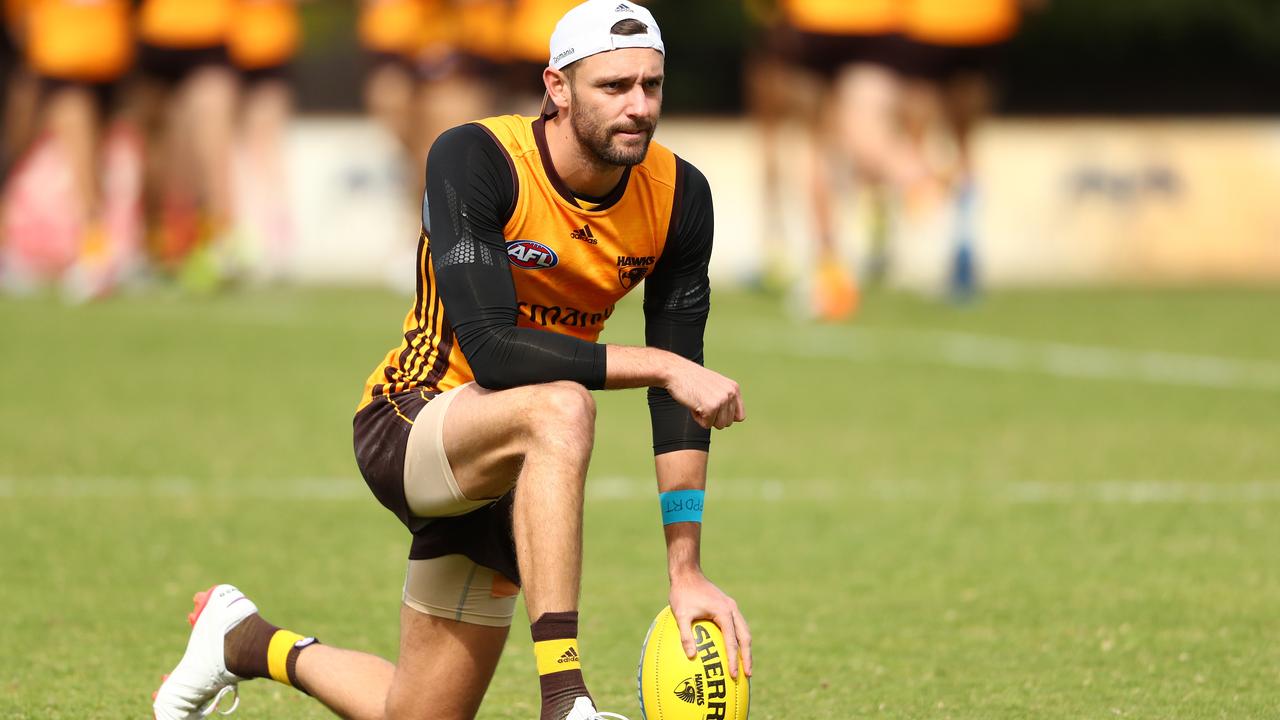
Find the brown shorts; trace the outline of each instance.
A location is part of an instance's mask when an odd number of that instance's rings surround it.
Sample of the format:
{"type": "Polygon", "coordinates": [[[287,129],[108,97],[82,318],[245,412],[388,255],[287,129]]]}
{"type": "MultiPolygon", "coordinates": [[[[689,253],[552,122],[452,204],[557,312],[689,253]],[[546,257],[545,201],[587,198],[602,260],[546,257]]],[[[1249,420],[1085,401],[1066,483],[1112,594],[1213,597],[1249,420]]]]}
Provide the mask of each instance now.
{"type": "Polygon", "coordinates": [[[907,42],[899,34],[869,35],[832,35],[782,29],[777,40],[779,53],[786,60],[813,73],[826,80],[831,80],[845,66],[860,63],[873,64],[899,71],[907,42]]]}
{"type": "Polygon", "coordinates": [[[410,566],[405,589],[405,604],[430,614],[480,624],[496,624],[504,612],[508,624],[520,581],[511,526],[513,490],[498,498],[466,498],[458,489],[443,451],[442,433],[444,417],[457,389],[440,395],[417,390],[377,398],[358,413],[353,420],[355,457],[364,479],[379,502],[399,518],[413,536],[409,552],[410,566]],[[479,570],[452,560],[425,563],[448,556],[463,556],[479,570]]]}
{"type": "Polygon", "coordinates": [[[945,82],[962,75],[978,74],[992,80],[998,79],[1004,66],[1008,48],[1007,43],[970,46],[943,46],[909,40],[905,44],[905,49],[899,69],[905,76],[939,82],[945,82]]]}
{"type": "Polygon", "coordinates": [[[138,65],[143,75],[167,86],[177,85],[199,69],[206,67],[216,67],[231,68],[232,64],[226,46],[220,45],[201,48],[175,48],[139,43],[138,58],[138,65]]]}

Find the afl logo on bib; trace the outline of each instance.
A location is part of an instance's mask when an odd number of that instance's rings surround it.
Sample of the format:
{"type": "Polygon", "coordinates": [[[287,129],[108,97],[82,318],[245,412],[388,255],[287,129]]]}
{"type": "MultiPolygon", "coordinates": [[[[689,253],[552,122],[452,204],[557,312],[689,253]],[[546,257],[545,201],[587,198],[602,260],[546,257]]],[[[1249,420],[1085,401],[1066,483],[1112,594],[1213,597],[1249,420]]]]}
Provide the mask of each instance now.
{"type": "Polygon", "coordinates": [[[553,267],[558,264],[558,257],[554,250],[544,244],[530,240],[517,240],[507,244],[507,253],[511,264],[522,269],[539,270],[553,267]]]}

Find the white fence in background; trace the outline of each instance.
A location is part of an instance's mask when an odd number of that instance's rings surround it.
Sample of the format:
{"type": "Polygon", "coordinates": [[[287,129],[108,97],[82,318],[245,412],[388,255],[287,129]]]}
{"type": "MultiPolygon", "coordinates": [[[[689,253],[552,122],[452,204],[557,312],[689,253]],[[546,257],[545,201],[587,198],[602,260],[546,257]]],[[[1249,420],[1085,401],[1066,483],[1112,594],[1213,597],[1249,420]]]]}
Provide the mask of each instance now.
{"type": "MultiPolygon", "coordinates": [[[[1233,121],[1115,121],[994,121],[979,138],[980,193],[978,250],[984,280],[991,285],[1280,281],[1280,123],[1233,121]]],[[[318,117],[299,120],[289,138],[290,189],[299,237],[287,274],[300,282],[411,285],[418,225],[418,203],[403,187],[408,174],[395,143],[367,119],[318,117]]],[[[764,256],[761,162],[756,131],[749,121],[733,119],[666,119],[656,138],[704,170],[715,192],[717,236],[711,274],[720,282],[740,281],[759,272],[764,256]]],[[[949,209],[945,205],[899,213],[891,253],[892,280],[900,285],[927,290],[940,284],[949,254],[949,209]]],[[[812,234],[799,163],[785,163],[784,254],[793,272],[808,266],[812,234]]],[[[866,224],[853,182],[841,189],[841,243],[853,263],[866,253],[866,224]]],[[[803,139],[794,130],[784,133],[783,157],[801,157],[803,139]]]]}

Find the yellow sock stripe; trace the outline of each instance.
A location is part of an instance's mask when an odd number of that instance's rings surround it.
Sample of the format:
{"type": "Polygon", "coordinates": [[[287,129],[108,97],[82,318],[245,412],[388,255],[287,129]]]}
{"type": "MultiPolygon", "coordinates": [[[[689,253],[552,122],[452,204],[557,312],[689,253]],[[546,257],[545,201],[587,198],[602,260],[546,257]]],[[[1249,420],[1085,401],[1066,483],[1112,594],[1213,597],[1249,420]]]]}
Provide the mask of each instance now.
{"type": "Polygon", "coordinates": [[[306,638],[298,634],[287,630],[279,630],[273,634],[269,643],[268,652],[268,670],[272,679],[284,684],[292,686],[287,671],[287,661],[289,653],[297,642],[306,638]]]}
{"type": "Polygon", "coordinates": [[[564,640],[547,640],[533,643],[539,676],[570,670],[580,670],[581,666],[577,639],[566,639],[564,640]]]}

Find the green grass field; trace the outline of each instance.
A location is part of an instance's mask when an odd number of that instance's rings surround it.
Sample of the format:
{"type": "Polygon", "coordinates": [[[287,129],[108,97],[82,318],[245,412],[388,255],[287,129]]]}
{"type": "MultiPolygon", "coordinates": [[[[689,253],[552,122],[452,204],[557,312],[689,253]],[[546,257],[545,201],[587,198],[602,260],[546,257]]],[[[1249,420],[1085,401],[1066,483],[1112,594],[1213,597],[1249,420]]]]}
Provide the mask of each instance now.
{"type": "MultiPolygon", "coordinates": [[[[965,311],[898,294],[871,297],[857,323],[839,327],[793,324],[773,300],[726,293],[716,296],[707,362],[742,382],[750,419],[714,439],[704,567],[743,607],[756,636],[755,719],[934,718],[1275,718],[1280,708],[1280,291],[1242,290],[1005,292],[965,311]]],[[[255,599],[269,619],[334,644],[393,655],[407,534],[367,493],[353,463],[349,420],[365,375],[393,343],[407,300],[375,291],[279,289],[201,300],[155,293],[75,309],[44,299],[0,301],[0,718],[149,718],[149,695],[183,650],[191,593],[219,581],[235,582],[255,599]]],[[[603,708],[638,718],[633,675],[644,631],[665,600],[665,573],[643,393],[600,393],[598,444],[589,482],[582,642],[588,680],[603,708]]],[[[537,688],[526,622],[521,615],[480,717],[527,720],[537,715],[537,688]]],[[[245,685],[238,718],[320,718],[326,714],[309,700],[263,680],[245,685]]],[[[619,310],[605,339],[631,343],[642,337],[637,304],[619,310]]]]}

